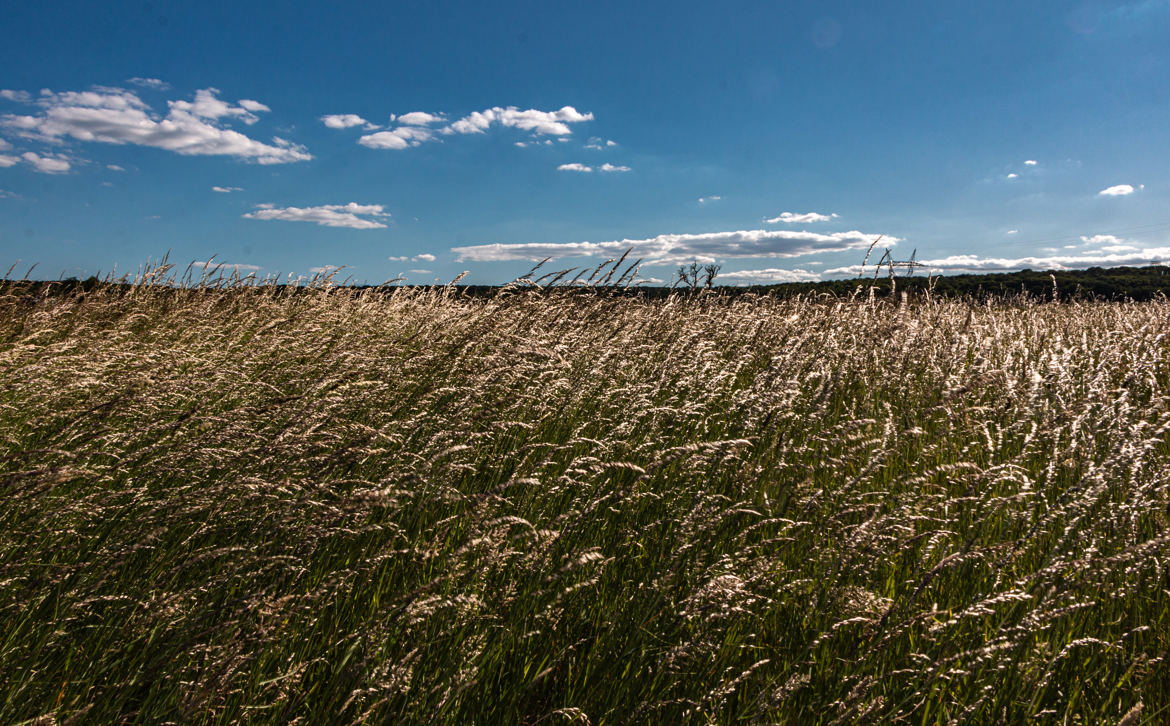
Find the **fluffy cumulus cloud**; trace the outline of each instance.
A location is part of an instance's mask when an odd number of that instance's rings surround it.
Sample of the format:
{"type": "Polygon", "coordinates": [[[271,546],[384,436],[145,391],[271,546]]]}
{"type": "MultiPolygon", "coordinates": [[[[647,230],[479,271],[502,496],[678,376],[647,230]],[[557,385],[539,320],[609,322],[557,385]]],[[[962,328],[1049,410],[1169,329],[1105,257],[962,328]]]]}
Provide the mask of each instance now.
{"type": "Polygon", "coordinates": [[[829,221],[839,216],[835,213],[827,215],[814,212],[802,213],[784,212],[776,217],[770,218],[763,220],[768,224],[803,224],[829,221]]]}
{"type": "Polygon", "coordinates": [[[343,129],[358,126],[368,126],[373,127],[373,125],[360,116],[355,114],[335,114],[322,116],[320,119],[326,127],[336,129],[343,129]]]}
{"type": "Polygon", "coordinates": [[[374,229],[387,227],[378,219],[389,217],[382,205],[362,205],[352,202],[344,205],[328,205],[301,208],[295,207],[280,208],[270,204],[260,204],[255,211],[243,214],[243,218],[262,220],[274,220],[310,222],[323,226],[356,229],[374,229]]]}
{"type": "Polygon", "coordinates": [[[495,107],[481,111],[474,112],[460,119],[443,129],[444,134],[456,133],[461,134],[482,133],[494,125],[518,129],[540,135],[551,135],[566,136],[572,133],[568,124],[594,120],[593,113],[581,113],[571,106],[565,106],[556,111],[542,111],[534,109],[521,110],[513,106],[508,107],[495,107]]]}
{"type": "Polygon", "coordinates": [[[1127,184],[1120,184],[1101,190],[1097,195],[1104,196],[1124,196],[1132,194],[1135,192],[1135,188],[1131,185],[1127,184]]]}
{"type": "MultiPolygon", "coordinates": [[[[535,109],[522,110],[516,107],[495,107],[471,113],[445,126],[435,126],[447,122],[444,114],[415,111],[390,118],[394,127],[360,136],[358,143],[369,148],[400,150],[419,145],[442,136],[483,133],[494,126],[519,129],[537,135],[567,136],[572,133],[569,124],[592,120],[592,113],[581,113],[569,105],[555,111],[543,111],[535,109]]],[[[366,131],[375,131],[378,127],[353,114],[323,116],[322,121],[331,128],[345,128],[365,124],[366,131]]],[[[539,142],[516,142],[521,147],[539,142]]]]}
{"type": "MultiPolygon", "coordinates": [[[[1088,251],[1078,254],[1021,257],[1017,258],[983,257],[975,255],[955,255],[939,259],[919,260],[925,270],[941,273],[982,272],[1010,272],[1024,269],[1049,270],[1081,269],[1091,267],[1144,266],[1170,263],[1170,247],[1137,248],[1130,245],[1109,245],[1099,250],[1088,251]]],[[[855,276],[862,272],[859,265],[827,269],[825,276],[855,276]]],[[[868,270],[872,272],[874,268],[870,266],[868,270]]]]}
{"type": "Polygon", "coordinates": [[[721,272],[718,276],[719,281],[752,284],[768,284],[794,282],[807,282],[820,280],[820,276],[816,273],[801,269],[789,270],[785,269],[770,268],[755,270],[743,270],[727,272],[721,272]]]}
{"type": "Polygon", "coordinates": [[[364,135],[359,139],[358,143],[369,148],[382,149],[403,149],[420,144],[433,138],[435,133],[431,129],[419,126],[401,126],[392,130],[383,131],[364,135]]]}
{"type": "Polygon", "coordinates": [[[570,171],[588,173],[595,170],[608,173],[618,173],[631,171],[631,167],[605,163],[597,167],[594,167],[580,163],[573,162],[560,165],[556,169],[563,171],[570,171]]]}
{"type": "MultiPolygon", "coordinates": [[[[227,122],[238,121],[250,126],[259,120],[256,114],[269,109],[260,102],[247,99],[231,104],[218,98],[218,91],[213,88],[198,90],[193,99],[169,101],[166,115],[157,113],[133,92],[122,89],[100,88],[81,92],[53,92],[46,89],[35,99],[23,93],[24,101],[40,107],[35,115],[7,114],[0,116],[0,125],[26,137],[47,141],[59,142],[71,138],[79,141],[115,144],[131,144],[164,149],[185,155],[224,155],[264,164],[277,164],[309,160],[313,157],[303,147],[274,136],[270,144],[259,141],[228,127],[227,122]]],[[[21,92],[10,92],[4,97],[21,101],[21,92]]]]}
{"type": "Polygon", "coordinates": [[[62,156],[58,155],[39,155],[33,152],[27,152],[21,155],[21,159],[38,172],[49,174],[56,174],[68,172],[71,167],[69,160],[62,156]]]}
{"type": "MultiPolygon", "coordinates": [[[[459,261],[539,261],[545,258],[600,256],[617,256],[629,250],[634,257],[644,258],[648,264],[671,264],[696,260],[706,264],[722,259],[762,258],[791,258],[820,253],[868,248],[879,235],[855,231],[827,234],[781,230],[750,230],[694,234],[667,234],[645,239],[628,239],[602,242],[489,244],[451,248],[459,261]]],[[[897,237],[883,236],[882,242],[891,246],[901,240],[897,237]]]]}
{"type": "Polygon", "coordinates": [[[399,124],[411,126],[423,126],[444,121],[445,117],[441,115],[417,111],[404,114],[393,119],[399,124]]]}

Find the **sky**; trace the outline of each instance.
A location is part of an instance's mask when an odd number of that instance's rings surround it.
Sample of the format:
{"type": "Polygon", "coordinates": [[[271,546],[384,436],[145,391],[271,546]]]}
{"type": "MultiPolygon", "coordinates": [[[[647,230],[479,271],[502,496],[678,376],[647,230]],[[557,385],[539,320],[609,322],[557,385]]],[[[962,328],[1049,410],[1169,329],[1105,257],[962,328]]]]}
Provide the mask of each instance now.
{"type": "Polygon", "coordinates": [[[718,282],[739,285],[868,275],[887,248],[895,260],[914,258],[936,274],[1166,263],[1170,253],[1170,0],[850,2],[573,2],[189,3],[135,0],[115,4],[65,1],[6,4],[0,32],[0,264],[39,279],[131,272],[168,254],[170,262],[286,279],[325,273],[350,283],[435,282],[507,283],[549,256],[543,270],[592,267],[629,250],[647,284],[670,283],[680,264],[721,264],[718,282]]]}

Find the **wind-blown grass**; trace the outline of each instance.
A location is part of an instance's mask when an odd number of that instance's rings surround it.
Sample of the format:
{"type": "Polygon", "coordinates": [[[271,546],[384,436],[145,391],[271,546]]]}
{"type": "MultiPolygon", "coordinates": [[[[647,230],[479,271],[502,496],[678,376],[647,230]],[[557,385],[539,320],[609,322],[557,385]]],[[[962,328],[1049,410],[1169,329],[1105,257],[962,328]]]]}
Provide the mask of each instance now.
{"type": "Polygon", "coordinates": [[[555,291],[469,299],[450,288],[365,292],[238,285],[221,289],[142,284],[31,298],[9,285],[0,302],[0,723],[37,719],[92,722],[715,723],[995,722],[1154,723],[1170,716],[1170,378],[1169,303],[892,302],[677,295],[663,301],[555,291]]]}

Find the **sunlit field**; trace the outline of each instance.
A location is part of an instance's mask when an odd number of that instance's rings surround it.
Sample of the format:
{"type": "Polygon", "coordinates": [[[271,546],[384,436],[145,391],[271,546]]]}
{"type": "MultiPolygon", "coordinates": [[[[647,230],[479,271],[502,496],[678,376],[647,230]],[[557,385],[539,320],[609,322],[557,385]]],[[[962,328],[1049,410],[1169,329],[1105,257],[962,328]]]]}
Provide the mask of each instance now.
{"type": "Polygon", "coordinates": [[[60,294],[9,284],[0,295],[0,723],[722,723],[1163,723],[1170,714],[1170,302],[967,301],[858,295],[787,300],[686,291],[662,299],[516,284],[492,296],[467,297],[455,287],[354,291],[321,280],[307,289],[233,281],[157,285],[148,280],[60,294]]]}

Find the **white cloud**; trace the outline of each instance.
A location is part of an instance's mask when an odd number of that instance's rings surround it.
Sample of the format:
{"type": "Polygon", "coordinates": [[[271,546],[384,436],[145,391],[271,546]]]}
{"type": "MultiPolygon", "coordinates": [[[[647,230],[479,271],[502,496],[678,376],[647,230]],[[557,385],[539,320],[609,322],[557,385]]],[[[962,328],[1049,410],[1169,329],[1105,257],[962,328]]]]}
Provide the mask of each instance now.
{"type": "Polygon", "coordinates": [[[601,172],[627,172],[632,170],[630,166],[615,165],[608,163],[603,163],[599,169],[601,172]]]}
{"type": "Polygon", "coordinates": [[[722,196],[718,195],[711,195],[713,196],[701,197],[697,200],[701,204],[705,204],[711,202],[722,200],[722,196]]]}
{"type": "Polygon", "coordinates": [[[792,282],[803,282],[818,281],[821,277],[816,273],[801,269],[792,270],[772,268],[757,270],[743,270],[727,272],[721,272],[716,279],[723,281],[731,281],[755,284],[766,284],[792,282]]]}
{"type": "Polygon", "coordinates": [[[0,99],[1,99],[23,103],[30,103],[32,99],[31,95],[27,91],[4,89],[0,91],[0,99]]]}
{"type": "Polygon", "coordinates": [[[1114,245],[1123,243],[1122,239],[1114,235],[1100,234],[1090,236],[1081,236],[1082,242],[1087,246],[1091,245],[1106,244],[1114,245]]]}
{"type": "Polygon", "coordinates": [[[220,193],[230,193],[239,191],[243,191],[243,189],[239,187],[230,186],[226,187],[220,186],[212,186],[211,190],[220,193]]]}
{"type": "Polygon", "coordinates": [[[427,125],[445,120],[444,116],[437,114],[431,114],[426,112],[417,111],[404,114],[396,118],[397,123],[404,125],[417,126],[422,126],[427,125]]]}
{"type": "MultiPolygon", "coordinates": [[[[868,248],[878,235],[853,231],[828,234],[782,230],[751,230],[695,234],[667,234],[645,239],[627,239],[602,242],[490,244],[451,248],[458,261],[539,261],[547,257],[618,256],[628,250],[632,250],[632,256],[646,259],[648,264],[671,264],[694,260],[707,263],[722,259],[764,258],[791,258],[820,253],[868,248]]],[[[892,236],[883,236],[883,243],[891,246],[902,240],[892,236]]]]}
{"type": "Polygon", "coordinates": [[[264,268],[253,264],[232,263],[227,263],[211,260],[209,261],[196,261],[191,263],[192,268],[201,268],[205,270],[228,272],[255,272],[264,268]]]}
{"type": "Polygon", "coordinates": [[[1029,159],[1024,162],[1025,165],[1032,166],[1036,166],[1038,163],[1038,161],[1029,159]]]}
{"type": "Polygon", "coordinates": [[[435,133],[431,129],[415,126],[401,126],[392,130],[378,132],[361,136],[358,143],[369,148],[384,149],[403,149],[420,144],[433,138],[435,133]]]}
{"type": "Polygon", "coordinates": [[[1005,177],[1010,180],[1018,178],[1019,175],[1016,173],[1010,173],[1005,177]]]}
{"type": "Polygon", "coordinates": [[[250,112],[256,113],[263,112],[269,112],[272,110],[266,105],[256,101],[248,99],[242,99],[237,103],[243,108],[250,112]]]}
{"type": "Polygon", "coordinates": [[[126,171],[124,167],[116,164],[107,164],[106,166],[108,170],[122,172],[126,171]]]}
{"type": "Polygon", "coordinates": [[[149,78],[135,77],[127,80],[128,83],[145,88],[162,91],[170,89],[170,84],[157,78],[149,78]]]}
{"type": "Polygon", "coordinates": [[[210,88],[196,91],[194,102],[176,101],[167,102],[173,112],[177,111],[189,113],[200,118],[217,119],[224,117],[231,117],[238,118],[248,125],[256,123],[259,119],[253,112],[270,110],[267,106],[247,99],[240,101],[238,106],[234,106],[217,98],[218,89],[210,88]]]}
{"type": "Polygon", "coordinates": [[[336,114],[319,117],[326,127],[336,129],[343,129],[361,125],[372,126],[370,123],[360,116],[353,114],[336,114]]]}
{"type": "Polygon", "coordinates": [[[780,216],[763,220],[767,224],[803,224],[828,221],[839,216],[835,213],[827,215],[813,212],[803,213],[783,212],[780,216]]]}
{"type": "Polygon", "coordinates": [[[0,150],[4,150],[11,149],[12,145],[4,139],[0,137],[0,150]]]}
{"type": "Polygon", "coordinates": [[[1010,229],[1012,230],[1008,230],[1005,234],[1010,235],[1014,235],[1018,234],[1018,230],[1014,229],[1010,229]]]}
{"type": "Polygon", "coordinates": [[[17,157],[0,154],[0,168],[5,168],[13,166],[19,163],[20,159],[17,157]]]}
{"type": "Polygon", "coordinates": [[[557,166],[557,170],[565,171],[586,172],[593,172],[593,167],[578,163],[568,163],[557,166]]]}
{"type": "Polygon", "coordinates": [[[0,198],[20,198],[17,194],[0,189],[0,198]]]}
{"type": "Polygon", "coordinates": [[[436,256],[432,254],[427,253],[423,253],[413,257],[413,261],[417,261],[432,262],[436,260],[436,256]]]}
{"type": "Polygon", "coordinates": [[[409,257],[405,256],[391,256],[386,259],[392,262],[405,262],[409,260],[409,257]]]}
{"type": "Polygon", "coordinates": [[[242,216],[249,219],[312,222],[322,226],[361,229],[385,228],[386,225],[376,219],[390,217],[389,213],[383,212],[383,205],[361,205],[352,202],[344,205],[329,205],[301,208],[293,207],[279,208],[269,204],[258,205],[257,211],[246,213],[242,216]]]}
{"type": "Polygon", "coordinates": [[[316,274],[325,274],[327,275],[341,270],[345,266],[326,265],[310,268],[310,272],[316,274]]]}
{"type": "Polygon", "coordinates": [[[231,105],[217,98],[215,89],[198,90],[193,101],[170,101],[166,117],[155,113],[132,92],[118,89],[55,93],[45,89],[35,102],[44,110],[37,116],[6,114],[0,117],[0,124],[26,136],[53,141],[69,137],[82,141],[116,144],[131,144],[164,149],[184,155],[228,155],[265,164],[287,163],[312,159],[304,147],[275,137],[270,145],[218,124],[219,118],[238,119],[250,124],[258,120],[254,113],[262,104],[248,102],[249,107],[231,105]]]}
{"type": "Polygon", "coordinates": [[[411,269],[407,271],[409,274],[418,275],[428,275],[433,274],[431,270],[423,269],[411,269]]]}
{"type": "Polygon", "coordinates": [[[565,106],[556,111],[542,111],[534,109],[522,110],[512,106],[506,108],[497,106],[483,111],[476,111],[456,121],[443,129],[444,134],[457,133],[461,134],[482,133],[493,125],[515,128],[541,135],[557,135],[564,136],[572,133],[568,124],[594,120],[593,113],[581,113],[571,106],[565,106]]]}
{"type": "MultiPolygon", "coordinates": [[[[1125,252],[1094,251],[1080,254],[1059,255],[1042,257],[1035,256],[1015,258],[986,258],[975,255],[957,255],[931,260],[919,260],[926,270],[942,273],[951,272],[1007,272],[1025,269],[1046,270],[1082,269],[1090,267],[1141,266],[1170,263],[1170,247],[1157,247],[1125,252]]],[[[856,276],[861,270],[859,265],[828,269],[826,275],[856,276]]],[[[873,272],[874,268],[871,264],[866,270],[873,272]]]]}
{"type": "Polygon", "coordinates": [[[584,148],[594,150],[602,150],[605,148],[617,147],[617,143],[611,140],[606,140],[599,137],[591,137],[588,141],[584,148]]]}
{"type": "Polygon", "coordinates": [[[1126,184],[1120,184],[1101,190],[1097,195],[1110,196],[1126,196],[1134,193],[1135,189],[1132,185],[1126,184]]]}
{"type": "Polygon", "coordinates": [[[64,173],[70,170],[71,164],[66,158],[59,155],[53,156],[48,155],[40,156],[32,152],[26,152],[20,156],[24,161],[33,166],[34,170],[41,173],[54,174],[64,173]]]}

